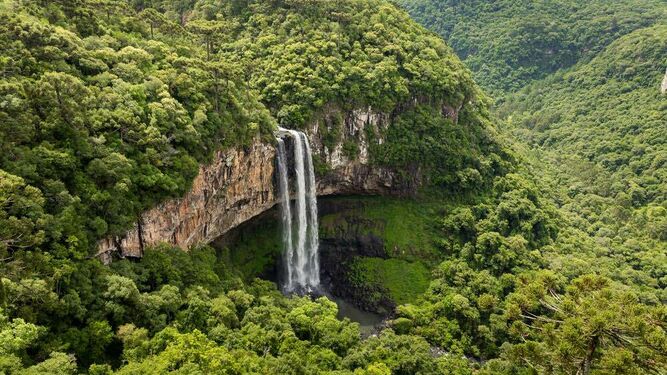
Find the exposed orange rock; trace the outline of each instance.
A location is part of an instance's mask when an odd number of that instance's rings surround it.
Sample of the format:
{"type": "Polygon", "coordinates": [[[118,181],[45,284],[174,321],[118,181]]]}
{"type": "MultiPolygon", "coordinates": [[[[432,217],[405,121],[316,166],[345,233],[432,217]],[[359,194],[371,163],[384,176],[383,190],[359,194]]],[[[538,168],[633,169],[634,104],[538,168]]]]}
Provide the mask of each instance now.
{"type": "Polygon", "coordinates": [[[275,203],[273,180],[275,151],[273,145],[256,142],[248,149],[239,148],[225,152],[221,151],[217,152],[212,163],[201,167],[191,189],[183,198],[170,200],[142,214],[141,219],[125,236],[103,239],[98,245],[98,253],[106,262],[113,251],[120,251],[122,256],[140,257],[144,247],[162,242],[166,242],[185,249],[197,243],[207,243],[239,224],[272,207],[275,203]]]}
{"type": "MultiPolygon", "coordinates": [[[[192,245],[211,242],[231,229],[274,206],[277,202],[274,180],[275,164],[275,149],[273,144],[263,143],[258,139],[248,148],[239,147],[235,149],[217,152],[211,164],[201,166],[189,192],[182,198],[169,200],[144,213],[134,227],[123,236],[106,238],[98,243],[98,256],[106,263],[110,262],[114,253],[124,257],[142,257],[144,247],[164,242],[181,247],[186,250],[192,245]]],[[[398,186],[395,172],[387,169],[374,167],[369,164],[368,142],[364,128],[373,125],[376,134],[390,123],[387,115],[367,111],[354,111],[346,113],[344,129],[340,142],[331,151],[324,146],[320,137],[319,124],[315,123],[306,131],[314,153],[327,164],[330,170],[325,176],[318,179],[318,195],[343,194],[385,194],[406,188],[398,186]],[[359,145],[359,153],[351,159],[343,154],[342,147],[345,140],[354,137],[359,145]]],[[[382,143],[382,139],[371,140],[382,143]]]]}

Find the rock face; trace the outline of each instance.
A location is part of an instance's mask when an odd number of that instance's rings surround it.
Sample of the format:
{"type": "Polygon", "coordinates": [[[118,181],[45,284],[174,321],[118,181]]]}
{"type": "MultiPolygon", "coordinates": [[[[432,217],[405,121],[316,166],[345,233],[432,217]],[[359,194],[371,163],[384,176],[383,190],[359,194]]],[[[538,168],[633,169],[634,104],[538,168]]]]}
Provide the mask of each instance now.
{"type": "Polygon", "coordinates": [[[340,139],[331,147],[325,145],[326,132],[331,132],[332,125],[321,119],[310,126],[307,133],[313,151],[327,167],[328,171],[318,179],[318,195],[347,194],[407,194],[414,189],[413,184],[403,179],[398,179],[396,171],[371,165],[369,145],[374,142],[381,144],[385,141],[380,137],[369,139],[368,134],[380,134],[392,123],[389,115],[368,110],[357,110],[344,113],[340,139]],[[345,144],[355,143],[358,148],[351,156],[345,149],[345,144]]]}
{"type": "MultiPolygon", "coordinates": [[[[195,244],[209,243],[240,224],[269,209],[277,203],[274,172],[275,168],[275,146],[257,140],[248,148],[240,148],[217,152],[211,164],[201,166],[190,191],[182,198],[167,201],[142,214],[132,229],[122,236],[105,238],[99,242],[97,256],[107,264],[115,257],[142,257],[144,247],[164,242],[186,249],[195,244]]],[[[326,168],[324,175],[317,178],[317,195],[346,194],[380,194],[403,193],[413,188],[413,184],[399,183],[397,172],[386,168],[373,167],[369,163],[369,141],[367,134],[369,129],[378,134],[391,123],[387,115],[368,111],[351,111],[345,113],[338,138],[334,145],[325,146],[325,139],[333,127],[322,120],[311,124],[306,131],[314,154],[326,168]],[[352,141],[358,146],[354,155],[345,150],[344,145],[352,141]]],[[[372,142],[383,143],[382,138],[374,138],[372,142]]]]}
{"type": "Polygon", "coordinates": [[[667,92],[667,69],[666,72],[662,82],[661,88],[661,92],[662,94],[666,94],[667,92]]]}
{"type": "Polygon", "coordinates": [[[106,238],[98,243],[98,254],[105,263],[109,263],[114,252],[123,257],[142,257],[144,247],[162,242],[173,244],[185,249],[197,243],[208,243],[232,228],[273,206],[275,202],[273,183],[275,149],[272,145],[255,142],[249,149],[240,148],[223,152],[217,152],[212,163],[201,167],[189,192],[182,198],[167,201],[148,211],[143,213],[133,228],[121,237],[106,238]]]}
{"type": "Polygon", "coordinates": [[[348,211],[359,206],[359,202],[353,201],[324,200],[318,202],[319,212],[323,215],[337,214],[343,212],[344,214],[329,222],[325,230],[321,231],[320,244],[320,253],[321,277],[326,288],[334,295],[352,303],[363,310],[385,315],[394,310],[395,304],[389,296],[389,291],[380,286],[366,283],[354,283],[349,276],[355,274],[350,268],[349,260],[358,257],[389,258],[384,240],[379,233],[384,233],[386,224],[384,220],[364,217],[348,211]]]}

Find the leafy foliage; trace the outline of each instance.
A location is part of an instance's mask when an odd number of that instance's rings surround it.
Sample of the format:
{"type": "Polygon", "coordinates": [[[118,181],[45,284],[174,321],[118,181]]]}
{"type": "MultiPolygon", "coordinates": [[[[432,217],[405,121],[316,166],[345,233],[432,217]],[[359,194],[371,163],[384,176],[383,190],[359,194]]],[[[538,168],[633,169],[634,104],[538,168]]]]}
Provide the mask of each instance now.
{"type": "MultiPolygon", "coordinates": [[[[546,172],[542,180],[549,192],[562,206],[577,230],[594,238],[598,254],[617,259],[614,266],[603,266],[600,271],[616,279],[660,289],[666,286],[664,217],[667,193],[667,179],[664,166],[666,144],[667,102],[657,89],[663,72],[654,67],[665,65],[667,26],[659,25],[633,32],[619,39],[588,63],[578,65],[568,72],[534,84],[521,91],[498,110],[513,126],[515,133],[533,147],[535,162],[541,162],[546,172]],[[643,278],[641,282],[632,279],[643,278]]],[[[658,299],[665,302],[663,293],[658,299]]]]}
{"type": "Polygon", "coordinates": [[[188,37],[178,39],[162,35],[146,35],[141,17],[131,15],[125,6],[111,18],[93,17],[96,3],[83,1],[74,6],[57,2],[43,8],[41,2],[28,2],[23,6],[11,5],[17,12],[6,10],[1,13],[0,40],[4,47],[0,57],[3,74],[0,89],[2,100],[0,137],[3,201],[2,221],[9,220],[0,250],[10,254],[27,246],[43,246],[58,258],[84,257],[99,236],[121,233],[134,221],[137,214],[165,198],[183,194],[198,171],[197,163],[205,161],[211,151],[221,145],[247,144],[257,133],[270,134],[274,123],[254,92],[235,77],[233,65],[205,61],[200,50],[187,44],[188,37]],[[28,209],[26,200],[31,200],[34,207],[28,209]],[[69,16],[77,19],[75,23],[68,23],[69,16]]]}
{"type": "MultiPolygon", "coordinates": [[[[410,374],[663,373],[667,371],[665,223],[665,98],[656,90],[665,64],[667,29],[658,20],[666,9],[658,0],[528,2],[524,1],[410,1],[407,9],[447,38],[489,90],[507,95],[496,112],[530,149],[509,150],[493,126],[488,100],[450,48],[389,3],[379,0],[254,0],[0,1],[0,230],[0,373],[161,373],[410,374]],[[326,110],[369,108],[390,113],[391,125],[380,131],[369,155],[373,165],[396,167],[427,182],[418,202],[368,204],[365,216],[386,219],[381,231],[392,259],[356,258],[353,263],[360,285],[384,288],[400,303],[383,332],[363,340],[357,323],[337,318],[337,306],[326,298],[284,297],[271,282],[249,279],[276,256],[275,239],[269,235],[227,255],[205,246],[184,251],[166,246],[147,249],[142,260],[122,260],[106,266],[88,256],[99,238],[124,231],[142,210],[186,191],[199,166],[218,147],[244,147],[258,137],[270,138],[276,124],[298,127],[323,119],[325,144],[334,145],[339,140],[344,122],[326,110]]],[[[345,142],[344,153],[356,154],[359,144],[345,142]]],[[[337,229],[324,219],[322,232],[337,229]]]]}
{"type": "Polygon", "coordinates": [[[431,344],[490,359],[480,373],[659,373],[665,370],[664,341],[665,240],[660,236],[666,184],[661,166],[665,128],[665,101],[658,88],[665,69],[665,26],[658,17],[666,11],[664,5],[638,1],[608,3],[567,1],[525,4],[521,2],[404,2],[411,12],[435,30],[449,35],[453,47],[465,56],[483,85],[504,96],[495,112],[507,122],[509,132],[525,143],[520,152],[525,169],[496,179],[494,200],[453,209],[443,220],[444,237],[441,243],[450,257],[435,270],[435,280],[421,302],[400,307],[394,328],[425,337],[431,344]],[[523,38],[514,32],[535,22],[541,27],[523,38]],[[502,58],[485,59],[493,53],[503,54],[502,58]],[[639,8],[645,17],[633,12],[639,8]]]}
{"type": "Polygon", "coordinates": [[[585,1],[563,0],[537,2],[528,0],[475,1],[437,0],[398,0],[416,20],[444,37],[474,73],[480,85],[495,95],[501,96],[506,93],[516,91],[532,81],[543,78],[557,70],[570,67],[580,60],[588,60],[619,37],[637,29],[651,25],[664,17],[664,3],[658,0],[626,0],[610,2],[602,0],[585,1]]]}

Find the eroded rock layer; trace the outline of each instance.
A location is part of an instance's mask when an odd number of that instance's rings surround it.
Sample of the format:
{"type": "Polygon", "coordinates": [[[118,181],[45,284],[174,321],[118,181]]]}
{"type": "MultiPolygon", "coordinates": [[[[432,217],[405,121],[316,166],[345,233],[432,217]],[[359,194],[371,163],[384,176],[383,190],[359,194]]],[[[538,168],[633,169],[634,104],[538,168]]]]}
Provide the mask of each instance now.
{"type": "MultiPolygon", "coordinates": [[[[195,244],[209,243],[231,229],[274,206],[277,202],[277,193],[275,181],[275,145],[256,140],[250,147],[216,152],[212,163],[201,166],[190,191],[182,198],[167,201],[142,214],[132,229],[122,236],[106,238],[98,243],[98,256],[105,262],[110,262],[114,255],[122,257],[142,257],[144,247],[164,242],[186,249],[195,244]]],[[[306,130],[313,152],[326,167],[317,180],[317,195],[346,194],[383,194],[404,192],[412,187],[399,183],[396,171],[371,165],[369,155],[369,142],[366,129],[371,126],[374,134],[381,134],[381,130],[390,123],[387,115],[368,111],[351,111],[345,113],[338,138],[334,145],[325,145],[325,133],[332,131],[332,125],[323,120],[314,123],[306,130]],[[355,155],[344,152],[343,144],[354,141],[358,147],[355,155]]],[[[383,142],[378,136],[372,142],[383,142]]]]}

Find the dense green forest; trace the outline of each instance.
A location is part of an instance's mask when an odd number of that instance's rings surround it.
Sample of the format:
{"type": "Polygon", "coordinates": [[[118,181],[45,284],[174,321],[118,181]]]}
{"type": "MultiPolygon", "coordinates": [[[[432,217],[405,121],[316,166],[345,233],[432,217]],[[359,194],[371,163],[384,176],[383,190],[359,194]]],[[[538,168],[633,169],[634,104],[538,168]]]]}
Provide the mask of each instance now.
{"type": "Polygon", "coordinates": [[[666,17],[664,2],[660,0],[621,0],[612,2],[601,0],[582,1],[570,0],[537,1],[523,0],[502,0],[498,1],[478,0],[467,1],[449,0],[398,0],[416,20],[444,37],[471,70],[475,73],[477,82],[497,97],[502,97],[504,93],[517,90],[534,80],[540,79],[560,69],[569,67],[581,60],[589,60],[616,39],[634,30],[652,25],[666,17]]]}
{"type": "MultiPolygon", "coordinates": [[[[635,277],[638,270],[651,270],[653,281],[643,280],[641,284],[665,286],[659,281],[664,277],[666,184],[664,160],[667,140],[664,135],[667,130],[667,100],[659,90],[667,60],[666,25],[663,20],[667,7],[653,4],[644,16],[633,21],[633,11],[612,12],[613,8],[602,8],[609,16],[593,18],[594,12],[568,23],[574,29],[586,26],[587,30],[578,33],[577,37],[603,31],[613,26],[619,34],[599,45],[588,44],[584,54],[572,61],[572,67],[554,72],[552,67],[534,65],[537,75],[530,78],[536,82],[519,86],[499,87],[486,80],[496,74],[471,64],[477,77],[488,89],[500,92],[503,98],[494,110],[512,136],[525,145],[524,156],[542,186],[542,190],[572,221],[573,227],[595,240],[600,249],[596,253],[619,259],[612,268],[606,264],[598,272],[613,272],[627,284],[635,277]],[[620,19],[627,29],[619,27],[620,19]]],[[[483,12],[473,12],[478,18],[493,19],[492,23],[478,25],[477,35],[506,34],[529,23],[535,8],[525,6],[519,1],[504,1],[497,3],[483,12]],[[498,26],[508,9],[522,9],[512,14],[514,27],[498,26]]],[[[442,5],[427,1],[413,1],[406,5],[416,18],[429,25],[433,12],[425,10],[442,5]]],[[[562,2],[560,9],[598,10],[595,3],[562,2]]],[[[641,9],[645,2],[616,2],[617,7],[641,9]]],[[[431,27],[446,36],[450,29],[435,22],[431,27]]],[[[534,35],[543,45],[551,45],[543,34],[534,35]]],[[[459,7],[442,7],[445,12],[460,12],[459,7]]],[[[492,42],[481,43],[480,50],[490,47],[492,42]]],[[[567,10],[568,18],[577,14],[567,10]]],[[[597,44],[605,38],[595,38],[597,44]]],[[[467,37],[467,43],[476,37],[467,37]]]]}
{"type": "MultiPolygon", "coordinates": [[[[493,112],[503,121],[503,130],[516,141],[524,165],[544,198],[551,202],[559,214],[558,239],[548,248],[545,267],[556,275],[572,280],[589,271],[610,278],[633,290],[633,298],[651,305],[664,306],[667,244],[665,235],[666,191],[667,184],[664,161],[667,144],[667,97],[659,91],[667,62],[666,5],[660,2],[622,1],[612,3],[565,1],[543,2],[504,1],[492,2],[443,2],[426,0],[402,2],[415,18],[447,39],[472,70],[479,83],[499,98],[493,112]]],[[[503,351],[508,359],[518,355],[529,361],[527,354],[538,349],[539,356],[564,353],[537,345],[503,351]]],[[[575,371],[554,367],[532,367],[539,373],[575,371]]],[[[602,367],[597,369],[601,374],[629,370],[602,367]]],[[[511,372],[501,360],[494,371],[511,372]]],[[[564,337],[553,338],[559,346],[567,341],[564,337]]],[[[447,285],[456,282],[443,274],[447,285]]],[[[559,361],[552,357],[547,361],[552,365],[559,361]]],[[[612,309],[606,304],[598,310],[612,309]]]]}
{"type": "MultiPolygon", "coordinates": [[[[663,73],[661,68],[667,64],[667,25],[657,25],[635,31],[618,39],[589,62],[581,64],[531,85],[512,96],[497,111],[508,121],[515,135],[529,145],[535,164],[546,166],[542,181],[565,211],[577,220],[577,227],[592,237],[612,254],[637,270],[646,270],[662,289],[665,281],[659,282],[667,274],[664,261],[667,250],[666,212],[667,204],[667,171],[665,162],[667,147],[667,100],[658,89],[663,73]]],[[[622,278],[632,278],[630,271],[622,278]]]]}
{"type": "Polygon", "coordinates": [[[212,373],[231,374],[663,374],[667,369],[667,97],[658,90],[667,64],[667,5],[660,0],[586,1],[469,1],[401,0],[398,5],[382,0],[58,0],[0,1],[0,350],[0,374],[212,373]],[[302,129],[314,121],[336,122],[337,112],[367,107],[392,113],[392,124],[369,151],[371,165],[405,169],[418,166],[428,177],[424,186],[411,197],[347,199],[354,208],[321,218],[320,237],[331,236],[350,216],[371,224],[364,230],[385,240],[385,257],[354,256],[348,264],[359,305],[393,307],[380,330],[362,339],[359,323],[338,316],[338,306],[326,297],[284,296],[274,282],[258,279],[276,248],[270,227],[229,254],[207,245],[185,251],[165,245],[147,249],[142,259],[122,259],[105,266],[93,256],[97,239],[127,231],[142,211],[188,190],[200,164],[209,161],[214,150],[246,146],[258,139],[271,143],[277,125],[302,129]],[[456,121],[441,115],[442,106],[460,108],[456,121]]]}

